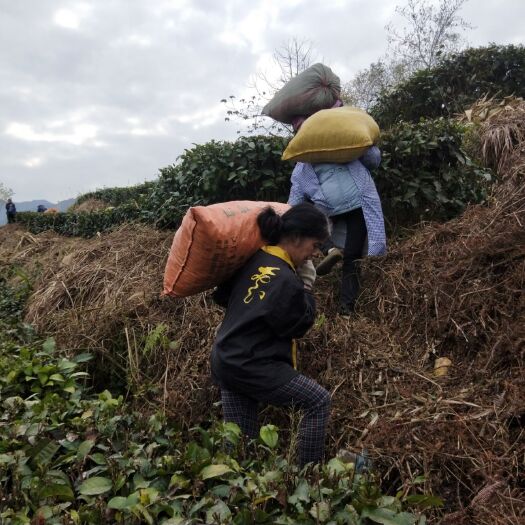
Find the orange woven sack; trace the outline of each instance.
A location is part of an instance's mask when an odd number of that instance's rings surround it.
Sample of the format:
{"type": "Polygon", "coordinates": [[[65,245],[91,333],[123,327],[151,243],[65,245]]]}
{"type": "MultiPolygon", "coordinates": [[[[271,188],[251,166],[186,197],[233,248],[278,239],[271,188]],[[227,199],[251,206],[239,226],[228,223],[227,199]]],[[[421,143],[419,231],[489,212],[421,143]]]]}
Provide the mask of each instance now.
{"type": "Polygon", "coordinates": [[[175,235],[167,262],[164,275],[164,294],[179,297],[186,297],[213,288],[228,278],[248,260],[264,243],[257,224],[256,219],[261,210],[270,205],[280,214],[289,209],[289,205],[275,202],[233,201],[206,206],[197,206],[189,209],[175,235]]]}

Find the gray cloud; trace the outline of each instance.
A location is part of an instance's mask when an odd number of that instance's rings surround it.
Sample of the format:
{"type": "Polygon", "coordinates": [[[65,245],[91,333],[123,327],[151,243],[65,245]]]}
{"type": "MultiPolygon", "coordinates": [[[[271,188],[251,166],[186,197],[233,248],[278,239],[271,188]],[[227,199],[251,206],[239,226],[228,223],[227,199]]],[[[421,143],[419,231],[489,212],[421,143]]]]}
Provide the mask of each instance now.
{"type": "MultiPolygon", "coordinates": [[[[311,0],[260,0],[256,2],[196,0],[96,0],[90,1],[74,0],[26,2],[0,1],[0,180],[14,189],[17,201],[38,198],[57,200],[99,187],[134,184],[156,177],[158,168],[175,162],[177,156],[194,143],[235,138],[238,125],[224,122],[224,108],[219,102],[224,96],[244,94],[263,58],[292,36],[313,41],[319,57],[332,66],[344,81],[382,55],[386,49],[385,25],[394,13],[395,1],[337,0],[322,2],[311,0]]],[[[519,0],[482,3],[471,0],[464,8],[463,16],[477,28],[466,35],[471,44],[523,42],[524,31],[520,22],[525,16],[525,4],[519,0]]]]}

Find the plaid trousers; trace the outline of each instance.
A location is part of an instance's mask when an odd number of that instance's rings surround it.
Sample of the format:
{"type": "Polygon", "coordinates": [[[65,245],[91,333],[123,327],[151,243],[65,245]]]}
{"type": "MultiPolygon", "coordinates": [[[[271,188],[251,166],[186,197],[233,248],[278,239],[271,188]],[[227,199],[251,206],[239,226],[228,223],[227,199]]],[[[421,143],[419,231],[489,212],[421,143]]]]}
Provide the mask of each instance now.
{"type": "Polygon", "coordinates": [[[301,467],[310,462],[317,463],[323,460],[326,428],[330,411],[330,396],[329,392],[312,379],[300,374],[295,377],[289,382],[273,391],[249,396],[221,388],[221,394],[224,417],[225,421],[235,423],[240,427],[244,434],[253,439],[258,436],[258,406],[260,402],[278,406],[292,406],[302,410],[303,416],[299,428],[299,462],[301,467]]]}

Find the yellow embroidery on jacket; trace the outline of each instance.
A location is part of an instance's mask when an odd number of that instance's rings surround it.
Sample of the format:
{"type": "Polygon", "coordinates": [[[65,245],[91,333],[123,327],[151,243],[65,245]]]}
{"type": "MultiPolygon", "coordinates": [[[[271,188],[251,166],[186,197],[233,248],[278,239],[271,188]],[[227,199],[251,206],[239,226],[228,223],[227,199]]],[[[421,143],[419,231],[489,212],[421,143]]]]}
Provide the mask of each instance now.
{"type": "MultiPolygon", "coordinates": [[[[272,276],[275,276],[274,270],[275,272],[281,269],[277,267],[259,267],[258,269],[260,273],[251,276],[251,280],[255,282],[254,286],[249,287],[246,297],[244,298],[244,302],[247,304],[251,302],[254,296],[254,292],[258,289],[260,284],[266,284],[270,281],[272,276]]],[[[267,292],[260,290],[258,292],[259,299],[263,300],[267,292]]]]}

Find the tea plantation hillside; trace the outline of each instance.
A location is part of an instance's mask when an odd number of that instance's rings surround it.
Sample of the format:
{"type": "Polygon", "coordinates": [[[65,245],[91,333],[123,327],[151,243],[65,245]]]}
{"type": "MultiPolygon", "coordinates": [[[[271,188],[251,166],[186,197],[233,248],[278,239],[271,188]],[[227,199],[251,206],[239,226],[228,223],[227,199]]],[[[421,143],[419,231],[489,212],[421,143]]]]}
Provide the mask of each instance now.
{"type": "Polygon", "coordinates": [[[209,352],[224,311],[213,302],[210,291],[179,300],[161,295],[163,273],[175,230],[189,207],[233,200],[287,201],[292,164],[280,161],[288,138],[264,136],[242,137],[233,142],[215,141],[186,150],[175,164],[161,169],[157,179],[131,188],[105,188],[80,197],[71,212],[54,214],[18,213],[19,223],[0,228],[0,523],[8,525],[58,524],[280,525],[521,525],[525,524],[525,353],[525,102],[520,97],[492,97],[498,89],[521,92],[522,46],[492,46],[449,57],[434,72],[422,72],[382,99],[374,110],[383,127],[380,143],[383,163],[373,174],[381,195],[389,237],[388,255],[363,259],[363,286],[354,315],[347,319],[336,314],[340,269],[316,281],[314,290],[318,311],[314,326],[300,342],[298,368],[321,383],[331,394],[331,417],[328,429],[326,463],[301,470],[296,466],[297,413],[268,407],[261,412],[259,438],[248,443],[235,425],[223,423],[219,391],[210,378],[209,352]],[[372,463],[368,470],[355,469],[355,454],[365,450],[372,463]]]}

